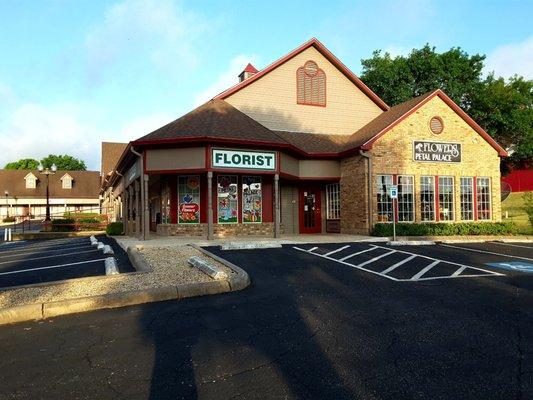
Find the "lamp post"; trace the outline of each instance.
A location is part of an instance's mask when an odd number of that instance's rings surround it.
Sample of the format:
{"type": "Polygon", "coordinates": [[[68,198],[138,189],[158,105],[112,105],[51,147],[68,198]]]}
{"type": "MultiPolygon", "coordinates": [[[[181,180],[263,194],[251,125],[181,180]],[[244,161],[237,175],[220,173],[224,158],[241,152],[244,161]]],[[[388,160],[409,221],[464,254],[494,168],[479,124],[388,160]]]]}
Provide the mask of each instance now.
{"type": "Polygon", "coordinates": [[[51,219],[50,213],[49,194],[49,176],[53,174],[57,171],[57,167],[54,163],[50,168],[44,168],[42,164],[39,164],[38,168],[39,172],[45,175],[46,177],[46,214],[45,221],[50,221],[51,219]]]}
{"type": "Polygon", "coordinates": [[[6,189],[5,191],[6,207],[6,217],[9,218],[9,210],[8,199],[9,193],[6,189]]]}

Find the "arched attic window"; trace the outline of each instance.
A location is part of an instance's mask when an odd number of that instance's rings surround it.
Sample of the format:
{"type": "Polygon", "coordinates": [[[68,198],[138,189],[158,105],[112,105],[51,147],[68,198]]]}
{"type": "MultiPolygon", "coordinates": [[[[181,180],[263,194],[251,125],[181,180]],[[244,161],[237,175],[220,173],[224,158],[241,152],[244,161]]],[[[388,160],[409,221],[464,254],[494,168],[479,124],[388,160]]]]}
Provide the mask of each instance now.
{"type": "Polygon", "coordinates": [[[309,60],[303,66],[298,68],[297,73],[297,104],[320,106],[326,106],[326,76],[323,70],[319,68],[315,61],[309,60]]]}

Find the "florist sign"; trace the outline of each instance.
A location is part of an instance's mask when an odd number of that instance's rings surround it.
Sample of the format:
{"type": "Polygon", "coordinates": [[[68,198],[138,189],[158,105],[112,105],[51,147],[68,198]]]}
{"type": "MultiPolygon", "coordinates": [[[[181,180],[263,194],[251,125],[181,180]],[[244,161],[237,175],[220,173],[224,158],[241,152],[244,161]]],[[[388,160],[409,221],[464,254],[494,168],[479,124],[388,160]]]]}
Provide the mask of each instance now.
{"type": "Polygon", "coordinates": [[[245,151],[218,149],[212,149],[212,166],[215,167],[238,169],[269,170],[274,171],[276,167],[276,153],[272,152],[265,152],[245,151]]]}
{"type": "Polygon", "coordinates": [[[431,142],[432,141],[413,141],[413,161],[432,162],[455,163],[461,162],[461,144],[457,143],[431,142]]]}

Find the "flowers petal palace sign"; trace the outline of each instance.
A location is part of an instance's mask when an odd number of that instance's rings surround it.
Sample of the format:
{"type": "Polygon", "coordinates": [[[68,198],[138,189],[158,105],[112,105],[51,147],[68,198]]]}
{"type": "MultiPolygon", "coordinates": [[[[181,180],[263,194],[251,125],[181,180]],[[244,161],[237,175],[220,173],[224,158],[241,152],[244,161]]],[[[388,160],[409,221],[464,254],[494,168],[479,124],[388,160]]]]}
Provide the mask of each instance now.
{"type": "Polygon", "coordinates": [[[432,141],[413,141],[413,161],[430,162],[455,163],[461,162],[461,144],[457,143],[431,142],[432,141]]]}

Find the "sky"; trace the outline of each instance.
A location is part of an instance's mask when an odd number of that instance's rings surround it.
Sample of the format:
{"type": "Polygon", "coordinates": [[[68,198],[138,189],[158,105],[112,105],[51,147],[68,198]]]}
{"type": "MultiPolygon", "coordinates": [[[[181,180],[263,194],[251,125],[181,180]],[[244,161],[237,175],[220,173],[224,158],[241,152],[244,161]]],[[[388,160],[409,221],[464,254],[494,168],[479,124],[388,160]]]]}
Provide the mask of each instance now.
{"type": "Polygon", "coordinates": [[[361,71],[360,59],[369,58],[377,48],[399,56],[428,43],[441,51],[458,46],[470,54],[487,54],[485,72],[507,77],[517,74],[533,80],[533,30],[530,19],[533,14],[533,1],[402,0],[380,1],[304,1],[128,0],[108,1],[90,0],[0,0],[0,156],[0,165],[22,158],[41,158],[49,154],[69,154],[85,160],[89,169],[100,170],[100,142],[134,140],[181,116],[238,81],[237,76],[249,61],[260,70],[311,38],[316,37],[358,75],[361,71]]]}

